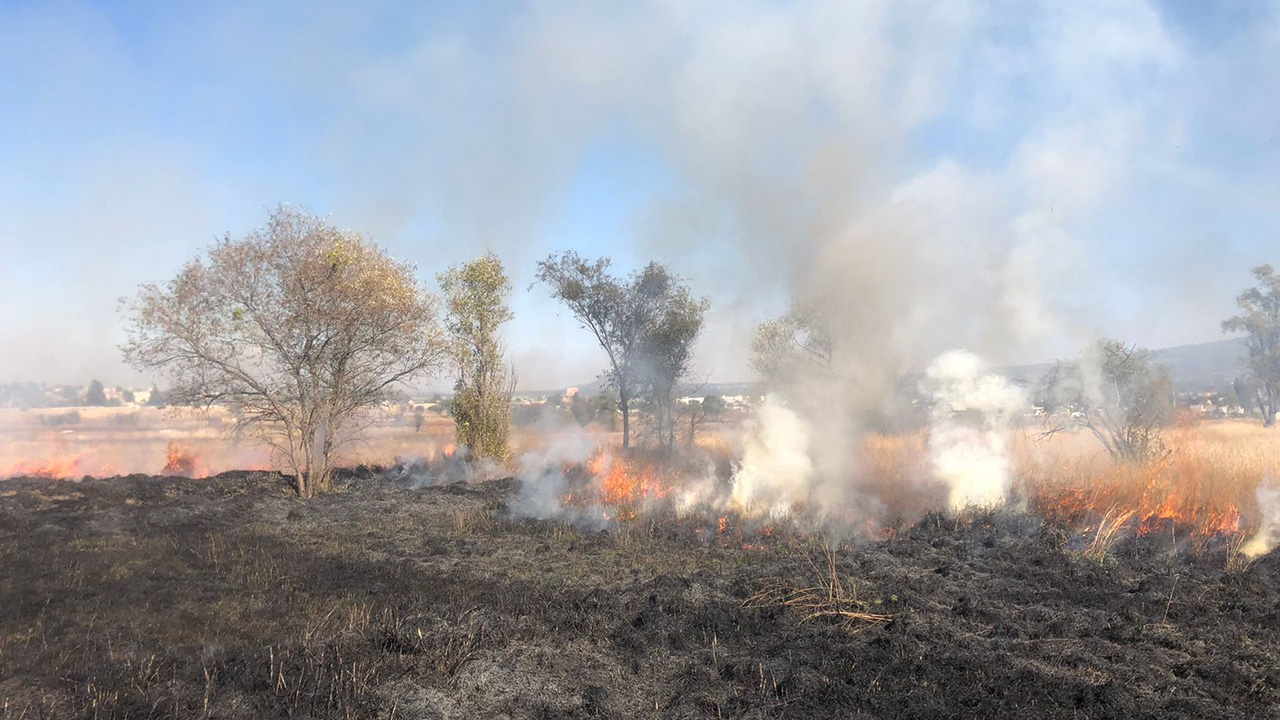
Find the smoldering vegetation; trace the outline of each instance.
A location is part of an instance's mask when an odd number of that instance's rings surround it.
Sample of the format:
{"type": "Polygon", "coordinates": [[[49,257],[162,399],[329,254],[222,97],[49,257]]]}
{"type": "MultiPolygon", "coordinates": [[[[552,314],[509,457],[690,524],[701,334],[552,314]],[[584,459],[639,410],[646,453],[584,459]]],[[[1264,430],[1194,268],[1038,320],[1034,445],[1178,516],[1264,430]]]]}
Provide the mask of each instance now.
{"type": "Polygon", "coordinates": [[[299,504],[282,475],[236,472],[201,481],[138,476],[74,483],[11,479],[0,497],[0,716],[4,718],[709,717],[1265,717],[1280,703],[1280,556],[1236,564],[1225,540],[1194,544],[1162,534],[1120,534],[1099,558],[1071,525],[1010,509],[928,515],[889,538],[830,544],[783,523],[755,527],[731,518],[667,512],[614,521],[605,532],[584,531],[569,523],[513,517],[507,509],[518,490],[513,480],[413,487],[391,472],[344,473],[338,492],[299,504]]]}

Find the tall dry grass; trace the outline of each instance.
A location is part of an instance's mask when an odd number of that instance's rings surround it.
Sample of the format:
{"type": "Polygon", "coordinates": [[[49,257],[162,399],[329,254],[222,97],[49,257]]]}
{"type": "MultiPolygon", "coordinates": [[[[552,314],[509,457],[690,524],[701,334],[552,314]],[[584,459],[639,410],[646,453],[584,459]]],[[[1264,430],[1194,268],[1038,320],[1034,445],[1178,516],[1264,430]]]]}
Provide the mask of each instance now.
{"type": "Polygon", "coordinates": [[[1032,432],[1023,433],[1015,445],[1018,491],[1038,513],[1071,521],[1088,521],[1111,509],[1133,512],[1136,519],[1148,526],[1159,521],[1174,521],[1196,533],[1229,532],[1254,528],[1258,524],[1257,487],[1269,478],[1280,477],[1280,433],[1246,421],[1208,421],[1181,424],[1166,435],[1169,452],[1162,459],[1142,464],[1114,463],[1088,434],[1058,434],[1044,440],[1032,432]]]}

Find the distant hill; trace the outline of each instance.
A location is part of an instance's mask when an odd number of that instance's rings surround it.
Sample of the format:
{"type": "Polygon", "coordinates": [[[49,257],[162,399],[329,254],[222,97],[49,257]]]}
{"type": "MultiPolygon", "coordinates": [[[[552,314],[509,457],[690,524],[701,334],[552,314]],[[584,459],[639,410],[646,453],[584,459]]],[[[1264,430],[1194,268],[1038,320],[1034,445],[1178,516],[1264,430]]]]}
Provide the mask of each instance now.
{"type": "MultiPolygon", "coordinates": [[[[1153,350],[1153,356],[1156,361],[1167,366],[1178,390],[1184,392],[1227,389],[1241,373],[1246,353],[1244,337],[1180,346],[1153,350]]],[[[1051,362],[1032,365],[1016,366],[998,369],[1002,373],[1018,382],[1037,383],[1051,367],[1051,362]]]]}
{"type": "MultiPolygon", "coordinates": [[[[730,396],[745,395],[751,393],[756,384],[748,382],[708,383],[703,384],[689,383],[682,385],[689,392],[696,396],[707,396],[711,395],[730,396]]],[[[592,382],[576,386],[581,394],[586,397],[594,396],[607,389],[607,381],[603,379],[597,379],[592,382]]],[[[538,397],[561,394],[565,389],[558,389],[549,391],[522,391],[515,394],[518,396],[538,397]]]]}
{"type": "MultiPolygon", "coordinates": [[[[1241,373],[1246,353],[1243,336],[1216,341],[1153,350],[1153,355],[1156,361],[1169,367],[1175,385],[1179,391],[1226,390],[1241,373]]],[[[1015,381],[1028,384],[1038,383],[1052,366],[1052,362],[997,368],[996,371],[1015,381]]],[[[751,393],[755,384],[748,382],[730,382],[726,383],[707,383],[696,391],[697,395],[717,395],[730,396],[751,393]]],[[[607,386],[603,378],[579,386],[579,392],[589,396],[598,393],[607,386]]],[[[520,393],[526,395],[547,395],[547,391],[520,393]]]]}

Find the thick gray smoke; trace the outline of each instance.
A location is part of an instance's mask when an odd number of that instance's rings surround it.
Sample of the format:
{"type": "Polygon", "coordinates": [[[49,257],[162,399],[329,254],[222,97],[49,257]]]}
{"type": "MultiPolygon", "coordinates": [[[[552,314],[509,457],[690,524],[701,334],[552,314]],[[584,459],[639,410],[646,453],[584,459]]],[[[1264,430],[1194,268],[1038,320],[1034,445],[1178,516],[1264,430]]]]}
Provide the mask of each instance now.
{"type": "Polygon", "coordinates": [[[545,8],[537,14],[519,78],[542,101],[531,125],[541,148],[562,140],[561,127],[584,133],[620,123],[661,153],[674,190],[652,209],[643,237],[718,302],[698,357],[709,370],[738,375],[754,321],[794,304],[821,308],[830,321],[834,347],[828,373],[795,379],[760,410],[735,479],[733,502],[761,513],[787,512],[798,504],[843,515],[879,512],[866,490],[862,439],[885,419],[902,415],[900,384],[950,348],[968,348],[995,363],[1051,357],[1074,344],[1072,296],[1045,288],[1090,288],[1075,230],[1091,221],[1105,195],[1123,185],[1129,160],[1141,153],[1148,128],[1144,109],[1124,107],[1129,78],[1171,62],[1158,18],[1133,8],[1111,13],[1095,8],[1066,24],[1048,8],[1026,9],[1037,46],[1000,48],[992,37],[1002,12],[965,4],[849,3],[819,0],[782,5],[645,3],[620,11],[545,8]],[[1061,84],[1052,111],[1024,103],[1030,128],[997,160],[976,167],[960,154],[923,157],[912,154],[939,115],[969,101],[952,90],[964,86],[991,124],[1003,122],[999,86],[981,80],[1004,72],[1061,84]],[[1083,61],[1077,52],[1093,14],[1147,42],[1134,49],[1099,48],[1083,61]],[[1019,70],[997,58],[1002,50],[1025,62],[1019,70]]]}

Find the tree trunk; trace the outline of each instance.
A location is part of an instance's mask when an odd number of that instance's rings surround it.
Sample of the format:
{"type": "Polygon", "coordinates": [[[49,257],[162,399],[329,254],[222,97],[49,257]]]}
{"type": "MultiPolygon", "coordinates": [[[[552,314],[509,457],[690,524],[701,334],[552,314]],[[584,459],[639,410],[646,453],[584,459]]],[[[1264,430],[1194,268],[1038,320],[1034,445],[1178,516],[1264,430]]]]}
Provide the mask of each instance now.
{"type": "Polygon", "coordinates": [[[629,389],[625,384],[619,383],[619,405],[622,415],[622,426],[623,430],[622,447],[624,451],[628,450],[630,446],[629,409],[629,389]]]}

